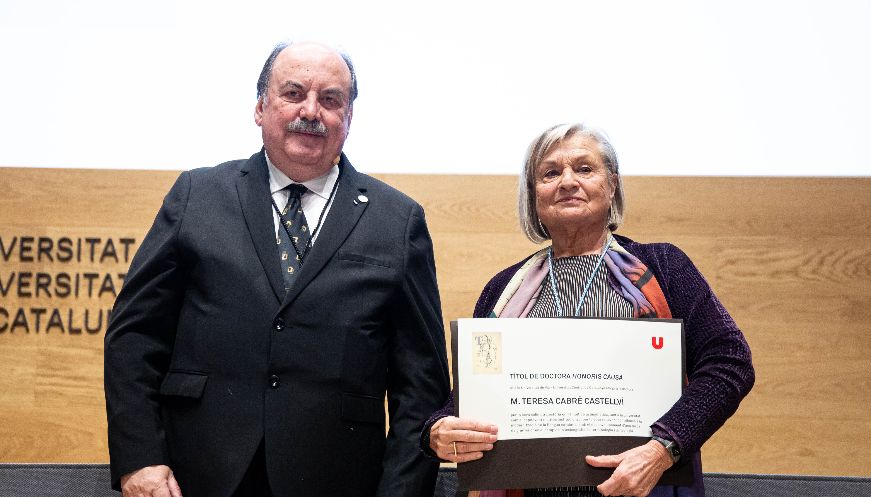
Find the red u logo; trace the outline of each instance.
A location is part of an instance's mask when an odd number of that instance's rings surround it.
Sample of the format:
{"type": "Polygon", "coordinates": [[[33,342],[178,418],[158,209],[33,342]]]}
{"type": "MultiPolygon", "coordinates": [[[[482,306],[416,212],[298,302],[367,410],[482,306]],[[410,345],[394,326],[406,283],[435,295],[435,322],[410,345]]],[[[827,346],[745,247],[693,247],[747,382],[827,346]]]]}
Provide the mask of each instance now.
{"type": "Polygon", "coordinates": [[[653,348],[659,350],[657,349],[662,349],[663,345],[663,337],[651,337],[651,340],[653,348]]]}

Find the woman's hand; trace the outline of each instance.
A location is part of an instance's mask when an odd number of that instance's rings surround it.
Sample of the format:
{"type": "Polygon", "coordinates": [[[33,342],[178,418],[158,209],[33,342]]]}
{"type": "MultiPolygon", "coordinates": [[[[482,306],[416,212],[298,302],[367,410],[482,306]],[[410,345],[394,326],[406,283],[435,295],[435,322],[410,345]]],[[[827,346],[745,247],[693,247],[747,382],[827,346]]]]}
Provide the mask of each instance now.
{"type": "Polygon", "coordinates": [[[430,447],[440,459],[460,463],[483,458],[483,452],[491,450],[497,439],[498,428],[494,425],[466,418],[460,418],[449,416],[435,421],[430,430],[430,447]]]}
{"type": "Polygon", "coordinates": [[[616,496],[623,495],[641,497],[646,497],[652,490],[664,472],[673,465],[672,459],[663,445],[655,440],[651,440],[646,444],[629,450],[617,455],[586,456],[586,462],[590,465],[595,467],[616,468],[611,477],[596,487],[603,496],[616,496]]]}

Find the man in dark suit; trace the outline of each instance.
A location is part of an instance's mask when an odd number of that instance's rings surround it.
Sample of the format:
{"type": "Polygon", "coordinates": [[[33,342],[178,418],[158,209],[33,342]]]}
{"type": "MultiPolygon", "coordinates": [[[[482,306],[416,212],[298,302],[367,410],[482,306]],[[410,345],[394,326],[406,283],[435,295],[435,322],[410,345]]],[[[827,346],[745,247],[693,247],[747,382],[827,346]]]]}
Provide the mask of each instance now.
{"type": "Polygon", "coordinates": [[[417,449],[421,425],[445,401],[449,390],[443,332],[431,242],[421,207],[400,192],[355,170],[341,151],[350,125],[357,81],[349,58],[327,47],[308,43],[275,47],[259,79],[255,121],[262,129],[264,149],[250,158],[182,173],[168,195],[131,265],[117,300],[105,342],[105,386],[113,486],[128,496],[198,496],[431,496],[438,467],[417,449]],[[384,392],[388,398],[389,432],[385,438],[384,392]]]}

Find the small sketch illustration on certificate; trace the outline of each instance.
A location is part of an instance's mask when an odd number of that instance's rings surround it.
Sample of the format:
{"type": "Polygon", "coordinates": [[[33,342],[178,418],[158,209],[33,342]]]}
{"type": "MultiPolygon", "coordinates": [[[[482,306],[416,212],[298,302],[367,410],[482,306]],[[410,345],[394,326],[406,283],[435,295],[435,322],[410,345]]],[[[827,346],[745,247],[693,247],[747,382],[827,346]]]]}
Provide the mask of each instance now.
{"type": "Polygon", "coordinates": [[[472,352],[473,374],[502,374],[502,337],[500,332],[487,332],[485,333],[472,333],[472,352]]]}

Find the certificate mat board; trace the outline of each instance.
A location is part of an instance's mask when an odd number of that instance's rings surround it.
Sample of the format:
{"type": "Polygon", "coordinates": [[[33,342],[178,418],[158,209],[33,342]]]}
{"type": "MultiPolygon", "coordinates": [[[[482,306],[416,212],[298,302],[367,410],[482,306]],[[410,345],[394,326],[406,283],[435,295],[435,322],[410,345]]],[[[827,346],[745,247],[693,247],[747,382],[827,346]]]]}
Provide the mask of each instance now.
{"type": "MultiPolygon", "coordinates": [[[[609,477],[614,469],[590,467],[584,460],[585,455],[617,454],[647,442],[651,436],[650,425],[667,412],[680,396],[685,379],[683,321],[667,319],[551,318],[508,319],[462,319],[451,322],[456,415],[495,423],[499,428],[498,442],[482,459],[457,465],[460,489],[489,489],[597,485],[609,477]]],[[[692,465],[683,460],[663,475],[660,483],[689,485],[692,481],[692,465]]]]}

